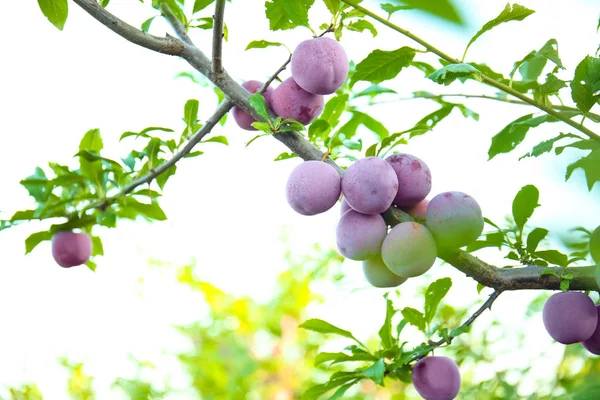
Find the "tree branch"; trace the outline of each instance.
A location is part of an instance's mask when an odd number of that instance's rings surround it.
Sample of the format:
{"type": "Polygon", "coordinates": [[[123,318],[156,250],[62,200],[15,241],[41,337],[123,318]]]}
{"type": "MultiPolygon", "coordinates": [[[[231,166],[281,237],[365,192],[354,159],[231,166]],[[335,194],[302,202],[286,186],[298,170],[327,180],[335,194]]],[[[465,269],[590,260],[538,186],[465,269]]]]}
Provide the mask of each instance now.
{"type": "MultiPolygon", "coordinates": [[[[483,83],[501,90],[543,111],[561,121],[580,131],[593,140],[600,141],[600,136],[584,126],[562,115],[557,111],[552,108],[540,103],[508,86],[489,77],[482,73],[481,76],[483,83]]],[[[462,62],[450,56],[408,31],[390,22],[358,4],[355,0],[340,0],[384,25],[406,36],[425,47],[428,51],[437,55],[450,63],[457,64],[462,62]]]]}
{"type": "Polygon", "coordinates": [[[223,36],[224,16],[225,4],[226,0],[216,0],[215,8],[215,12],[213,18],[213,42],[212,49],[213,67],[212,69],[215,74],[218,75],[222,72],[223,68],[222,63],[222,46],[223,36]]]}
{"type": "Polygon", "coordinates": [[[85,207],[80,213],[84,212],[91,209],[102,209],[112,204],[115,200],[128,194],[138,187],[142,185],[151,183],[157,177],[175,165],[179,161],[189,154],[198,143],[208,134],[221,119],[224,115],[228,113],[233,106],[231,101],[225,99],[219,106],[211,117],[209,117],[201,128],[191,136],[185,146],[171,158],[158,166],[152,169],[145,175],[137,179],[133,182],[125,187],[118,193],[103,200],[85,207]]]}

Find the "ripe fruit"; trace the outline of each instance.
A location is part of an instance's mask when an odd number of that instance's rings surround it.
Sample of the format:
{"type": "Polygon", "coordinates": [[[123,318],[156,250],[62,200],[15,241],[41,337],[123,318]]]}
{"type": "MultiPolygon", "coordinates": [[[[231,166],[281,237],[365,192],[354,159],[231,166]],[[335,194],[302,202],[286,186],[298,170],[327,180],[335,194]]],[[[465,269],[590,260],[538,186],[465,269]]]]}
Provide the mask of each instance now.
{"type": "Polygon", "coordinates": [[[340,211],[340,215],[342,215],[347,211],[352,209],[348,203],[345,198],[343,198],[341,204],[340,211]]]}
{"type": "Polygon", "coordinates": [[[430,229],[436,240],[438,248],[450,249],[457,248],[470,244],[480,236],[483,230],[484,222],[480,206],[472,197],[464,193],[455,191],[451,192],[446,192],[436,195],[428,204],[426,216],[426,225],[430,229]]]}
{"type": "MultiPolygon", "coordinates": [[[[251,124],[256,121],[252,116],[240,108],[235,106],[232,111],[234,119],[240,128],[247,130],[257,130],[251,124]]],[[[264,83],[254,80],[245,81],[241,86],[247,90],[248,92],[252,94],[256,92],[262,87],[264,83]]],[[[263,95],[265,99],[268,108],[271,108],[270,101],[271,103],[271,96],[274,89],[270,86],[263,95]]]]}
{"type": "Polygon", "coordinates": [[[398,190],[398,179],[393,169],[390,164],[378,157],[368,157],[354,162],[345,172],[342,179],[342,191],[347,202],[355,210],[364,214],[378,214],[383,212],[389,208],[398,190]]]}
{"type": "Polygon", "coordinates": [[[593,259],[596,264],[600,264],[600,226],[598,226],[594,231],[591,236],[590,239],[590,252],[593,259]]]}
{"type": "Polygon", "coordinates": [[[402,208],[402,210],[406,212],[410,215],[416,218],[420,218],[425,219],[426,217],[427,208],[429,203],[429,199],[425,199],[410,207],[402,208]]]}
{"type": "Polygon", "coordinates": [[[557,341],[563,344],[571,344],[584,341],[590,338],[596,329],[598,320],[598,314],[593,301],[586,294],[579,292],[561,292],[553,295],[545,302],[543,310],[543,323],[550,336],[557,341]]]}
{"type": "Polygon", "coordinates": [[[389,269],[395,274],[404,277],[413,277],[421,275],[431,268],[436,260],[437,254],[436,244],[432,235],[425,226],[414,222],[405,222],[397,225],[388,233],[382,245],[381,251],[383,260],[389,269]]]}
{"type": "Polygon", "coordinates": [[[297,166],[291,173],[287,181],[286,194],[287,201],[294,210],[303,215],[314,215],[325,212],[334,206],[339,198],[341,190],[341,182],[339,174],[332,166],[320,161],[305,161],[297,166]]]}
{"type": "Polygon", "coordinates": [[[428,166],[420,159],[414,156],[407,154],[400,153],[389,156],[385,160],[392,166],[396,173],[398,178],[398,192],[393,203],[399,207],[405,207],[414,205],[425,198],[429,193],[431,189],[431,174],[428,166]]]}
{"type": "Polygon", "coordinates": [[[314,94],[325,95],[333,93],[342,86],[347,77],[349,68],[349,62],[346,53],[341,45],[335,40],[325,37],[319,37],[312,39],[303,41],[295,48],[291,61],[291,72],[294,79],[300,87],[309,92],[314,94]]]}
{"type": "Polygon", "coordinates": [[[600,355],[600,306],[596,306],[596,309],[598,317],[598,321],[594,332],[591,337],[581,343],[587,350],[596,355],[600,355]]]}
{"type": "Polygon", "coordinates": [[[363,272],[366,279],[372,286],[379,288],[387,288],[396,287],[405,282],[408,278],[401,277],[393,273],[385,264],[380,254],[377,255],[364,261],[363,262],[363,272]]]}
{"type": "Polygon", "coordinates": [[[296,120],[306,125],[313,121],[322,112],[324,105],[324,98],[323,96],[310,93],[301,88],[292,78],[288,78],[274,90],[271,96],[271,106],[273,111],[279,116],[284,119],[291,118],[296,120]]]}
{"type": "Polygon", "coordinates": [[[91,256],[92,250],[92,241],[90,237],[87,233],[77,233],[68,231],[56,232],[52,239],[52,255],[57,264],[66,268],[85,264],[91,256]]]}
{"type": "Polygon", "coordinates": [[[337,247],[341,254],[345,257],[354,260],[366,260],[380,253],[382,244],[387,232],[387,226],[382,216],[378,214],[368,215],[349,210],[343,215],[338,223],[336,231],[337,247]]]}
{"type": "Polygon", "coordinates": [[[413,384],[418,393],[426,400],[451,400],[455,398],[459,392],[461,383],[460,372],[458,366],[455,361],[447,357],[439,356],[429,356],[418,361],[413,368],[412,375],[413,384]]]}

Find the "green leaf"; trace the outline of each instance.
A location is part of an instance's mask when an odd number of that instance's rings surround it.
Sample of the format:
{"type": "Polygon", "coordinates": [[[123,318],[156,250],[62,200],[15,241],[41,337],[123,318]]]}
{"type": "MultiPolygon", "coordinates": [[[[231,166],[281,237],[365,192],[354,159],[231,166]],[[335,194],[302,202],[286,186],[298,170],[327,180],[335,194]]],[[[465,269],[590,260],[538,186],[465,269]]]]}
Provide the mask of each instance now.
{"type": "Polygon", "coordinates": [[[298,157],[295,153],[283,152],[274,159],[274,161],[279,161],[288,159],[298,157]]]}
{"type": "Polygon", "coordinates": [[[177,165],[173,165],[165,171],[156,177],[156,181],[161,190],[163,190],[165,185],[166,185],[167,180],[176,173],[177,169],[177,165]]]}
{"type": "Polygon", "coordinates": [[[381,340],[381,344],[383,349],[388,349],[392,347],[394,343],[394,339],[392,335],[392,319],[396,311],[393,306],[392,301],[388,297],[387,292],[384,296],[386,303],[386,314],[384,322],[378,333],[381,340]]]}
{"type": "Polygon", "coordinates": [[[259,115],[267,121],[271,120],[270,119],[269,112],[267,107],[266,102],[262,94],[257,92],[250,95],[249,98],[250,104],[256,111],[259,115]]]}
{"type": "Polygon", "coordinates": [[[266,15],[269,20],[270,26],[270,30],[285,30],[294,28],[298,26],[305,26],[310,28],[308,17],[308,11],[315,0],[297,0],[293,1],[285,0],[273,0],[265,3],[266,11],[266,15]]]}
{"type": "Polygon", "coordinates": [[[151,17],[142,23],[141,27],[142,31],[148,33],[151,25],[151,24],[156,17],[151,17]]]}
{"type": "Polygon", "coordinates": [[[193,13],[195,13],[202,10],[214,2],[216,0],[195,0],[193,8],[193,13]]]}
{"type": "Polygon", "coordinates": [[[315,358],[315,365],[319,365],[326,362],[332,361],[332,365],[346,362],[367,361],[376,361],[378,358],[367,352],[360,352],[351,355],[344,353],[339,352],[335,353],[330,353],[324,352],[318,354],[315,358]]]}
{"type": "Polygon", "coordinates": [[[415,50],[407,46],[391,51],[385,51],[377,49],[372,52],[356,66],[356,72],[351,76],[350,87],[359,81],[368,81],[372,83],[377,84],[396,77],[403,68],[410,65],[415,55],[415,50]]]}
{"type": "Polygon", "coordinates": [[[429,324],[433,319],[440,303],[447,293],[452,285],[452,282],[450,278],[441,278],[430,284],[426,291],[425,296],[425,319],[429,324]]]}
{"type": "Polygon", "coordinates": [[[395,12],[403,10],[410,10],[415,8],[416,7],[401,5],[395,5],[388,3],[384,3],[380,4],[381,9],[385,11],[388,15],[388,20],[395,12]]]}
{"type": "Polygon", "coordinates": [[[462,325],[452,330],[449,334],[450,336],[455,337],[459,336],[469,331],[470,327],[471,326],[466,326],[462,325]]]}
{"type": "Polygon", "coordinates": [[[574,142],[568,144],[563,146],[559,146],[555,148],[555,155],[559,155],[567,148],[573,148],[583,150],[591,150],[600,149],[600,143],[597,141],[587,139],[589,140],[581,140],[574,142]]]}
{"type": "Polygon", "coordinates": [[[102,7],[106,8],[108,5],[110,1],[111,0],[100,0],[100,2],[99,2],[102,7]]]}
{"type": "Polygon", "coordinates": [[[406,307],[400,311],[405,321],[419,329],[420,331],[425,332],[426,326],[426,321],[424,315],[419,311],[410,307],[406,307]]]}
{"type": "Polygon", "coordinates": [[[522,187],[513,200],[512,209],[512,214],[517,225],[520,231],[522,231],[525,224],[532,215],[534,211],[540,204],[538,204],[539,198],[539,190],[533,185],[527,185],[522,187]]]}
{"type": "Polygon", "coordinates": [[[57,28],[62,31],[64,27],[68,14],[68,4],[67,0],[38,0],[38,4],[42,12],[53,25],[57,28]]]}
{"type": "Polygon", "coordinates": [[[256,40],[251,42],[247,45],[247,46],[245,50],[254,49],[260,49],[269,47],[273,47],[284,46],[282,43],[278,42],[272,42],[264,40],[256,40]]]}
{"type": "Polygon", "coordinates": [[[197,122],[198,113],[199,107],[199,101],[195,99],[191,99],[186,102],[184,109],[184,121],[187,127],[187,137],[191,136],[194,132],[194,128],[197,122]]]}
{"type": "Polygon", "coordinates": [[[586,156],[578,160],[571,164],[567,167],[566,176],[567,181],[571,176],[574,171],[579,168],[583,169],[587,182],[588,190],[591,191],[596,182],[600,181],[600,149],[596,149],[586,156]]]}
{"type": "Polygon", "coordinates": [[[511,5],[507,4],[504,9],[497,17],[492,20],[485,23],[483,27],[472,37],[467,46],[465,50],[465,54],[470,46],[483,34],[488,31],[501,24],[511,21],[522,21],[527,17],[536,12],[518,4],[511,5]]]}
{"type": "Polygon", "coordinates": [[[335,16],[338,12],[340,9],[340,0],[324,0],[324,2],[326,6],[332,15],[333,16],[335,16]]]}
{"type": "Polygon", "coordinates": [[[366,96],[367,96],[372,99],[377,96],[381,94],[391,93],[396,94],[397,92],[391,89],[378,85],[371,85],[366,89],[358,93],[353,96],[355,98],[366,96]]]}
{"type": "Polygon", "coordinates": [[[103,149],[103,143],[99,129],[93,129],[86,132],[86,133],[80,142],[79,150],[87,150],[98,153],[103,149]]]}
{"type": "Polygon", "coordinates": [[[560,278],[560,274],[559,276],[554,270],[549,268],[550,269],[543,270],[541,274],[540,273],[540,277],[542,276],[549,275],[556,276],[556,277],[560,278]]]}
{"type": "Polygon", "coordinates": [[[378,33],[374,25],[370,22],[366,20],[362,19],[357,21],[352,22],[347,25],[346,26],[347,29],[351,31],[362,32],[366,30],[370,31],[373,37],[377,36],[378,33]]]}
{"type": "Polygon", "coordinates": [[[563,279],[560,283],[560,287],[561,291],[565,292],[569,290],[570,284],[571,281],[569,280],[563,279]]]}
{"type": "Polygon", "coordinates": [[[568,262],[568,256],[556,250],[543,250],[535,252],[535,256],[536,256],[546,261],[551,264],[556,265],[563,267],[566,267],[568,262]]]}
{"type": "Polygon", "coordinates": [[[44,172],[41,168],[37,167],[36,166],[34,174],[21,181],[20,184],[25,187],[29,194],[34,198],[36,202],[41,203],[45,202],[48,197],[50,193],[47,187],[47,178],[44,172]]]}
{"type": "MultiPolygon", "coordinates": [[[[381,139],[385,138],[389,136],[389,132],[385,126],[380,122],[376,120],[368,114],[357,111],[352,111],[352,116],[349,121],[345,124],[339,129],[338,133],[343,133],[346,139],[351,139],[356,135],[358,127],[361,125],[363,125],[370,130],[376,134],[381,139]]],[[[334,147],[334,144],[331,145],[334,147]]]]}
{"type": "Polygon", "coordinates": [[[347,391],[348,390],[353,386],[359,382],[358,378],[357,380],[354,381],[344,385],[340,386],[336,391],[328,400],[336,400],[342,398],[347,391]]]}
{"type": "MultiPolygon", "coordinates": [[[[458,12],[452,0],[429,0],[425,1],[421,0],[402,0],[401,3],[406,6],[421,10],[429,14],[443,19],[460,25],[464,25],[464,20],[458,12]]],[[[394,3],[400,3],[400,0],[390,0],[394,3]]]]}
{"type": "Polygon", "coordinates": [[[585,113],[589,112],[592,107],[600,100],[600,58],[588,56],[580,62],[575,71],[575,75],[571,83],[571,97],[579,109],[585,113]]]}
{"type": "Polygon", "coordinates": [[[141,203],[134,199],[130,197],[122,197],[119,201],[123,208],[133,211],[137,214],[145,217],[152,220],[165,221],[167,217],[156,201],[149,204],[141,203]]]}
{"type": "Polygon", "coordinates": [[[563,80],[558,78],[553,74],[548,73],[546,78],[546,82],[534,90],[534,100],[547,106],[551,107],[553,105],[547,97],[554,95],[558,95],[559,90],[568,86],[563,80]]]}
{"type": "Polygon", "coordinates": [[[101,238],[97,236],[91,236],[92,244],[92,256],[100,255],[104,255],[103,243],[102,242],[101,238]]]}
{"type": "Polygon", "coordinates": [[[379,359],[379,360],[361,372],[363,376],[370,379],[378,385],[383,386],[384,375],[386,368],[385,364],[383,359],[379,359]]]}
{"type": "Polygon", "coordinates": [[[526,249],[531,253],[535,252],[539,244],[547,235],[549,231],[543,228],[536,228],[528,234],[527,239],[526,249]]]}
{"type": "Polygon", "coordinates": [[[461,79],[461,81],[468,79],[474,79],[478,81],[482,80],[480,71],[471,64],[462,63],[460,64],[450,64],[434,72],[428,76],[428,78],[439,84],[448,85],[457,79],[461,79]]]}
{"type": "Polygon", "coordinates": [[[578,136],[570,133],[560,133],[559,135],[553,138],[544,141],[534,146],[531,152],[526,154],[519,158],[519,160],[528,157],[537,157],[552,150],[555,143],[565,138],[577,138],[582,139],[578,136]]]}
{"type": "Polygon", "coordinates": [[[318,319],[309,319],[298,327],[317,332],[324,334],[333,334],[345,337],[353,340],[362,345],[350,332],[337,327],[325,321],[318,319]]]}
{"type": "Polygon", "coordinates": [[[53,236],[53,233],[49,231],[41,231],[43,232],[38,232],[30,235],[25,241],[26,252],[24,253],[26,254],[30,253],[37,245],[44,241],[51,240],[53,236]]]}
{"type": "Polygon", "coordinates": [[[174,132],[174,130],[169,128],[159,127],[148,127],[139,132],[134,132],[128,131],[123,133],[120,138],[119,141],[123,140],[125,138],[133,136],[138,137],[150,138],[152,137],[146,133],[153,131],[174,132]]]}
{"type": "Polygon", "coordinates": [[[85,264],[90,270],[95,272],[96,268],[97,268],[97,264],[93,261],[90,258],[85,264]]]}
{"type": "Polygon", "coordinates": [[[220,143],[226,145],[228,145],[229,144],[227,138],[224,136],[214,136],[216,137],[212,137],[207,140],[203,140],[202,143],[206,143],[211,142],[220,143]]]}

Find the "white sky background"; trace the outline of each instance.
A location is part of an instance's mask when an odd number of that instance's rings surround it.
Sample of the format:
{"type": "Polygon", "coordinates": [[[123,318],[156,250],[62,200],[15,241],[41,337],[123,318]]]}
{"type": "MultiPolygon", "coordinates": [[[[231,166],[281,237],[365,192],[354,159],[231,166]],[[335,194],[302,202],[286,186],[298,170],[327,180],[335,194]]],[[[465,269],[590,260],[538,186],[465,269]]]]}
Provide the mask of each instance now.
{"type": "MultiPolygon", "coordinates": [[[[169,326],[199,319],[204,313],[201,299],[173,283],[172,272],[148,267],[148,259],[165,260],[178,266],[197,258],[201,277],[229,291],[267,300],[281,266],[284,245],[299,253],[309,251],[314,242],[334,247],[338,209],[310,218],[295,214],[285,201],[284,188],[288,174],[299,160],[274,163],[270,160],[286,149],[278,142],[266,137],[245,148],[253,133],[239,130],[232,119],[213,133],[228,136],[230,147],[208,143],[205,155],[181,162],[177,175],[171,179],[161,203],[170,221],[156,224],[122,222],[116,230],[100,230],[107,256],[99,259],[96,274],[83,267],[66,270],[54,264],[48,241],[24,257],[24,238],[47,225],[29,224],[0,233],[0,302],[2,306],[0,348],[0,387],[35,381],[49,399],[65,398],[65,373],[56,360],[60,355],[87,362],[87,371],[95,376],[100,398],[116,398],[107,387],[117,376],[133,376],[128,351],[143,360],[158,361],[162,353],[183,350],[187,343],[169,326]],[[284,230],[289,240],[286,246],[280,239],[284,230]]],[[[8,215],[33,204],[18,182],[49,161],[71,164],[80,138],[88,129],[100,127],[108,158],[124,156],[131,141],[117,144],[121,132],[159,125],[181,131],[184,102],[199,97],[202,120],[213,112],[216,96],[185,79],[172,79],[180,71],[192,71],[185,62],[134,46],[106,29],[70,2],[70,15],[63,33],[47,22],[33,1],[12,2],[10,9],[0,15],[0,33],[3,57],[0,66],[0,113],[3,155],[0,159],[0,209],[8,215]]],[[[569,128],[558,123],[532,130],[519,150],[486,162],[490,138],[512,120],[534,110],[528,107],[473,100],[467,104],[482,116],[479,122],[463,119],[456,110],[430,134],[414,139],[404,151],[419,156],[430,166],[433,176],[433,194],[448,190],[460,190],[475,196],[487,217],[500,222],[510,211],[512,199],[522,185],[533,183],[541,190],[540,204],[531,223],[554,231],[581,224],[591,229],[600,223],[599,187],[589,194],[579,170],[568,184],[563,181],[565,168],[579,153],[566,151],[563,156],[515,161],[537,143],[569,128]]],[[[596,29],[599,7],[592,1],[523,0],[519,3],[538,11],[524,22],[510,22],[482,36],[471,48],[467,60],[484,61],[497,70],[508,74],[514,62],[554,37],[567,72],[559,75],[567,80],[579,61],[598,47],[596,29]]],[[[264,79],[288,57],[282,48],[243,52],[249,41],[259,39],[282,41],[292,48],[311,34],[305,28],[289,32],[269,32],[262,0],[228,2],[226,12],[230,41],[224,44],[224,65],[236,80],[264,79]]],[[[348,282],[323,305],[311,310],[311,317],[323,318],[366,337],[376,332],[383,317],[382,290],[354,290],[365,286],[359,262],[346,262],[348,282]]],[[[458,58],[471,35],[505,6],[505,0],[460,1],[472,25],[466,31],[411,13],[395,15],[394,21],[458,58]]],[[[511,338],[505,338],[495,368],[532,363],[542,377],[560,356],[563,346],[552,344],[539,319],[527,327],[530,345],[516,357],[511,338]]],[[[414,43],[376,24],[380,36],[345,32],[342,41],[351,59],[359,62],[374,48],[389,50],[414,43]]],[[[424,101],[394,103],[367,109],[393,132],[406,129],[435,107],[424,101]]],[[[386,85],[409,97],[411,91],[494,93],[475,82],[443,88],[425,79],[421,72],[408,70],[386,85]]],[[[494,317],[517,332],[524,329],[519,311],[524,309],[532,293],[506,293],[482,319],[481,326],[494,317]]],[[[455,280],[448,299],[455,304],[471,304],[476,300],[475,283],[450,268],[437,266],[426,276],[414,279],[420,285],[450,274],[455,280]]],[[[108,9],[137,27],[153,13],[138,2],[113,0],[108,9]]],[[[403,285],[403,301],[396,306],[422,306],[411,298],[416,285],[403,285]]],[[[315,29],[329,18],[320,5],[310,15],[315,29]]],[[[193,33],[196,43],[210,53],[210,34],[193,33]]],[[[158,19],[150,32],[161,35],[167,26],[158,19]]],[[[176,370],[167,357],[158,366],[163,372],[176,370]]],[[[479,253],[488,261],[503,263],[494,252],[479,253]]],[[[570,102],[567,90],[562,99],[570,102]]]]}

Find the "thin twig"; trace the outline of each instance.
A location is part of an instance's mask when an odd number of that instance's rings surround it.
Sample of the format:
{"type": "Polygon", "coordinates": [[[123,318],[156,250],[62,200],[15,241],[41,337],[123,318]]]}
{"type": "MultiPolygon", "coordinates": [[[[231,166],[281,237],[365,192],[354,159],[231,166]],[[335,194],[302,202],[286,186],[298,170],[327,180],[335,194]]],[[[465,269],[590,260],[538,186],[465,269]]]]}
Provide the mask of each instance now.
{"type": "Polygon", "coordinates": [[[214,73],[218,75],[223,72],[222,59],[222,45],[223,37],[224,17],[224,13],[226,0],[216,0],[215,8],[215,12],[213,18],[213,38],[212,53],[213,65],[212,69],[214,73]]]}
{"type": "Polygon", "coordinates": [[[258,92],[261,93],[261,94],[265,92],[269,86],[278,76],[281,72],[285,70],[291,61],[292,56],[290,53],[290,55],[285,63],[280,67],[279,68],[265,83],[258,92]]]}
{"type": "MultiPolygon", "coordinates": [[[[481,81],[486,84],[501,90],[541,110],[576,129],[592,139],[600,142],[600,136],[586,127],[564,116],[559,112],[550,107],[538,102],[531,98],[506,85],[491,78],[482,73],[481,76],[481,81]]],[[[384,25],[406,36],[425,47],[428,51],[437,55],[450,63],[457,64],[462,63],[457,59],[452,57],[408,31],[390,22],[358,4],[356,0],[340,0],[384,25]]]]}
{"type": "Polygon", "coordinates": [[[190,46],[194,46],[193,42],[187,33],[186,27],[182,24],[179,21],[166,2],[162,2],[160,7],[162,15],[169,21],[172,27],[179,38],[190,46]],[[174,22],[177,21],[177,23],[174,22]]]}

